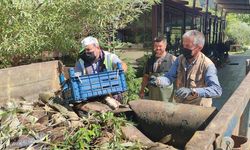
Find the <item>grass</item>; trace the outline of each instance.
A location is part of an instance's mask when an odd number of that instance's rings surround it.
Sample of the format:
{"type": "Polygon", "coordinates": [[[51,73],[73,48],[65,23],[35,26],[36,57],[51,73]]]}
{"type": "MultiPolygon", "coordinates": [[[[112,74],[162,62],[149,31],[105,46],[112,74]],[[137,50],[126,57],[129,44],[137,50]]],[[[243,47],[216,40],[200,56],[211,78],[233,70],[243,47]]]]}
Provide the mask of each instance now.
{"type": "Polygon", "coordinates": [[[243,50],[238,50],[240,51],[233,52],[229,51],[229,53],[228,51],[229,55],[233,55],[242,54],[246,52],[243,50]]]}

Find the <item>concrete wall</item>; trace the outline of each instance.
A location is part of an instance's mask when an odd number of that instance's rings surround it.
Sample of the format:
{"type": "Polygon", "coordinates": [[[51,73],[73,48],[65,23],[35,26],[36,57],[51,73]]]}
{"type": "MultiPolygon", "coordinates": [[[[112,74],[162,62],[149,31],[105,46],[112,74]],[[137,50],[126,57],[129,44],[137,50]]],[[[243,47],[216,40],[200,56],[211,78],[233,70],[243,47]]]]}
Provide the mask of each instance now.
{"type": "Polygon", "coordinates": [[[35,98],[37,98],[39,93],[46,91],[55,91],[59,89],[60,88],[59,83],[58,73],[57,71],[58,65],[58,61],[51,61],[49,62],[37,63],[26,65],[15,67],[8,68],[4,69],[0,69],[0,103],[4,103],[8,100],[23,97],[27,99],[31,99],[36,100],[35,98]]]}

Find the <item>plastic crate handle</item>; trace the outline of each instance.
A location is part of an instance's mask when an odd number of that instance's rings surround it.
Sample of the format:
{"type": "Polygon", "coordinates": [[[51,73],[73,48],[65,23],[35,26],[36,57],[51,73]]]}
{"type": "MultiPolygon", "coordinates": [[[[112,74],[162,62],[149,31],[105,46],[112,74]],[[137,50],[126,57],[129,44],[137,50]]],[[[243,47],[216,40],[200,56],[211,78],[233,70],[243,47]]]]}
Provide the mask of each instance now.
{"type": "Polygon", "coordinates": [[[118,80],[119,76],[119,73],[120,69],[117,69],[116,79],[117,78],[118,80]]]}
{"type": "Polygon", "coordinates": [[[75,74],[74,74],[77,78],[82,85],[82,82],[80,78],[81,74],[80,72],[75,72],[75,74]]]}

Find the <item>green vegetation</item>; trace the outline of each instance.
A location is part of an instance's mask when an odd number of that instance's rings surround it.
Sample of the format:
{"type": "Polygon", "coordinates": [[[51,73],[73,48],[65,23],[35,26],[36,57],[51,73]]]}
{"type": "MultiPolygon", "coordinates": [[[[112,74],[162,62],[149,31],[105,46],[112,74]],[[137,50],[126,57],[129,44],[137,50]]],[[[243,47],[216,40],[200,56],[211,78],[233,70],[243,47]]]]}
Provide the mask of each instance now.
{"type": "Polygon", "coordinates": [[[46,0],[42,1],[32,0],[27,1],[13,0],[2,0],[0,4],[0,60],[1,68],[7,67],[13,65],[18,65],[18,62],[33,62],[40,58],[43,51],[59,51],[69,55],[76,55],[80,45],[79,42],[84,36],[93,35],[99,38],[104,47],[107,47],[113,50],[117,45],[115,35],[117,30],[125,27],[139,17],[139,15],[145,11],[150,9],[152,5],[160,0],[115,0],[111,1],[107,0],[97,0],[93,1],[85,0],[46,0]]]}
{"type": "Polygon", "coordinates": [[[0,110],[0,120],[1,124],[0,129],[0,149],[16,149],[23,148],[32,149],[35,147],[39,149],[53,149],[57,150],[84,149],[120,149],[118,150],[127,149],[143,149],[142,145],[137,142],[131,142],[125,139],[124,138],[121,131],[121,127],[132,123],[127,121],[125,116],[121,115],[120,117],[114,116],[114,114],[110,112],[102,113],[89,113],[85,116],[82,116],[79,121],[79,125],[73,127],[72,120],[62,115],[58,111],[54,110],[47,105],[40,102],[39,107],[36,107],[38,103],[31,103],[23,100],[21,103],[13,102],[9,103],[6,107],[0,110]],[[29,108],[33,106],[33,110],[29,108]]]}
{"type": "Polygon", "coordinates": [[[126,118],[120,117],[115,117],[113,113],[107,112],[109,113],[99,114],[94,113],[87,119],[90,120],[94,118],[95,118],[96,122],[87,123],[84,128],[77,129],[76,132],[71,133],[67,133],[66,136],[65,140],[63,143],[59,143],[53,148],[56,149],[120,149],[135,148],[140,149],[141,145],[138,143],[132,143],[132,144],[128,146],[122,137],[121,128],[119,128],[129,122],[124,119],[126,118]],[[108,135],[111,137],[106,137],[105,143],[98,144],[102,139],[103,141],[102,137],[106,136],[108,135]]]}
{"type": "Polygon", "coordinates": [[[233,40],[236,43],[242,45],[249,45],[250,43],[249,39],[250,37],[250,27],[249,25],[250,21],[250,17],[248,15],[238,14],[228,14],[227,17],[227,23],[226,34],[229,40],[233,40]]]}
{"type": "Polygon", "coordinates": [[[136,75],[136,70],[130,65],[128,65],[128,69],[126,73],[127,89],[129,90],[124,93],[124,97],[123,99],[124,103],[126,103],[132,100],[138,99],[139,97],[138,92],[139,94],[140,87],[142,80],[141,78],[137,78],[136,75]]]}

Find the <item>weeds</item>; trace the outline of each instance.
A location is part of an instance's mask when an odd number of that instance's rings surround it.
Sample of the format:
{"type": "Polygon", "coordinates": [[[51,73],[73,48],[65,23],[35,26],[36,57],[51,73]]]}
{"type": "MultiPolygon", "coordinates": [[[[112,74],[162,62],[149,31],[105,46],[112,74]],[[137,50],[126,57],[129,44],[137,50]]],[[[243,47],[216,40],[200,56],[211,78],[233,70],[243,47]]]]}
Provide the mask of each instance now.
{"type": "Polygon", "coordinates": [[[63,122],[55,124],[53,116],[60,113],[56,111],[52,111],[48,106],[43,104],[39,104],[39,108],[33,104],[33,108],[26,110],[22,109],[23,104],[20,105],[12,104],[11,107],[0,108],[0,120],[1,124],[0,129],[0,149],[15,149],[26,148],[30,149],[35,148],[43,149],[66,150],[79,149],[83,150],[96,149],[120,149],[141,149],[142,146],[136,142],[130,142],[124,139],[121,131],[121,127],[129,123],[124,116],[120,117],[116,117],[113,113],[109,112],[105,113],[90,113],[84,118],[83,116],[79,121],[83,124],[73,128],[71,120],[57,118],[57,122],[62,121],[63,122]],[[51,110],[49,112],[46,110],[51,110]]]}
{"type": "Polygon", "coordinates": [[[58,149],[87,149],[85,150],[94,149],[141,149],[142,146],[138,143],[134,142],[136,143],[129,142],[123,139],[121,129],[120,127],[125,125],[129,123],[126,119],[125,117],[118,117],[114,116],[114,114],[110,112],[109,112],[101,114],[95,113],[92,115],[90,115],[90,121],[94,116],[97,121],[94,123],[88,124],[84,127],[79,129],[74,133],[67,133],[65,137],[65,141],[63,143],[59,143],[58,146],[54,147],[55,150],[58,149]]]}

